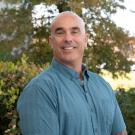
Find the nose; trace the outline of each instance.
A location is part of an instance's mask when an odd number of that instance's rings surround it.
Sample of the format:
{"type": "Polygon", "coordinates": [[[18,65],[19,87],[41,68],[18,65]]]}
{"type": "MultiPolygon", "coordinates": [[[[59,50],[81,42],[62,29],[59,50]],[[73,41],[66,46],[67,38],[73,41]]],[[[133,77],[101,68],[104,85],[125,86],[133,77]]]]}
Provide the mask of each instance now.
{"type": "Polygon", "coordinates": [[[65,42],[72,42],[73,38],[72,34],[69,32],[66,33],[64,38],[65,42]]]}

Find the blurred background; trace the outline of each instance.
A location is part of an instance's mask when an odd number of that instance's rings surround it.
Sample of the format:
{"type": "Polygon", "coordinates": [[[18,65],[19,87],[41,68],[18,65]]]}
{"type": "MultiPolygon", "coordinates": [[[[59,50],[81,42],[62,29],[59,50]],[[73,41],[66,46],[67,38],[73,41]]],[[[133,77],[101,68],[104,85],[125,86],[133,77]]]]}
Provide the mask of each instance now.
{"type": "Polygon", "coordinates": [[[73,11],[83,18],[86,24],[86,31],[90,34],[89,38],[88,47],[85,51],[84,58],[84,62],[90,70],[97,73],[108,81],[112,87],[120,105],[127,127],[128,135],[135,135],[135,61],[135,22],[134,24],[135,16],[135,0],[0,0],[0,135],[21,135],[19,128],[19,122],[18,115],[16,111],[16,103],[19,95],[28,82],[35,76],[42,71],[47,69],[51,62],[52,56],[52,52],[48,42],[48,37],[50,33],[49,26],[55,16],[63,11],[73,11]]]}

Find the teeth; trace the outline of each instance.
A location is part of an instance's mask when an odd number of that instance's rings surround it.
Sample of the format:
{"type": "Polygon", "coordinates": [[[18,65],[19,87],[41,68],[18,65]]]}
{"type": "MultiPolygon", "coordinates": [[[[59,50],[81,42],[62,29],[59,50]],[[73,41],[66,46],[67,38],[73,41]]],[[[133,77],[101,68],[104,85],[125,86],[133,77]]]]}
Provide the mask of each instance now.
{"type": "Polygon", "coordinates": [[[70,50],[74,48],[72,47],[65,47],[64,49],[66,50],[70,50]]]}

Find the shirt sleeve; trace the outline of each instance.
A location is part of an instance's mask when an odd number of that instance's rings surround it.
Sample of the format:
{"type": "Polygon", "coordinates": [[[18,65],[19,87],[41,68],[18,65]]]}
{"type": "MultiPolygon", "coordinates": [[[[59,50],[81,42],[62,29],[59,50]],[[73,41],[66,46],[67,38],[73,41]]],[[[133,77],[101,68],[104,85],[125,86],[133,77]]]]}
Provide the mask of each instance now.
{"type": "Polygon", "coordinates": [[[111,135],[115,135],[117,133],[123,132],[126,128],[126,127],[122,114],[118,104],[116,100],[116,105],[114,117],[113,122],[112,128],[112,132],[111,135]]]}
{"type": "Polygon", "coordinates": [[[19,112],[20,123],[20,127],[22,134],[23,135],[59,135],[59,127],[57,113],[56,106],[56,102],[52,93],[48,88],[43,89],[38,86],[34,84],[32,85],[27,86],[21,95],[18,100],[17,106],[18,114],[19,112]]]}

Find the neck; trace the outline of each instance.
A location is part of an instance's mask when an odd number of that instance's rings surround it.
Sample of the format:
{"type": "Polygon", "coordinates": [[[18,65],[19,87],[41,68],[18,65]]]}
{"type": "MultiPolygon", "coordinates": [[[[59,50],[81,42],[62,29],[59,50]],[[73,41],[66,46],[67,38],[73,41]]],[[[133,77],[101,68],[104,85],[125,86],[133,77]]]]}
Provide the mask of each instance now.
{"type": "Polygon", "coordinates": [[[74,70],[80,75],[80,79],[82,79],[82,61],[71,62],[67,62],[63,61],[57,59],[59,62],[70,68],[74,70]]]}
{"type": "Polygon", "coordinates": [[[80,78],[80,80],[83,80],[82,69],[82,63],[77,65],[77,64],[72,65],[68,65],[63,63],[65,65],[70,68],[74,70],[79,74],[80,78]]]}

